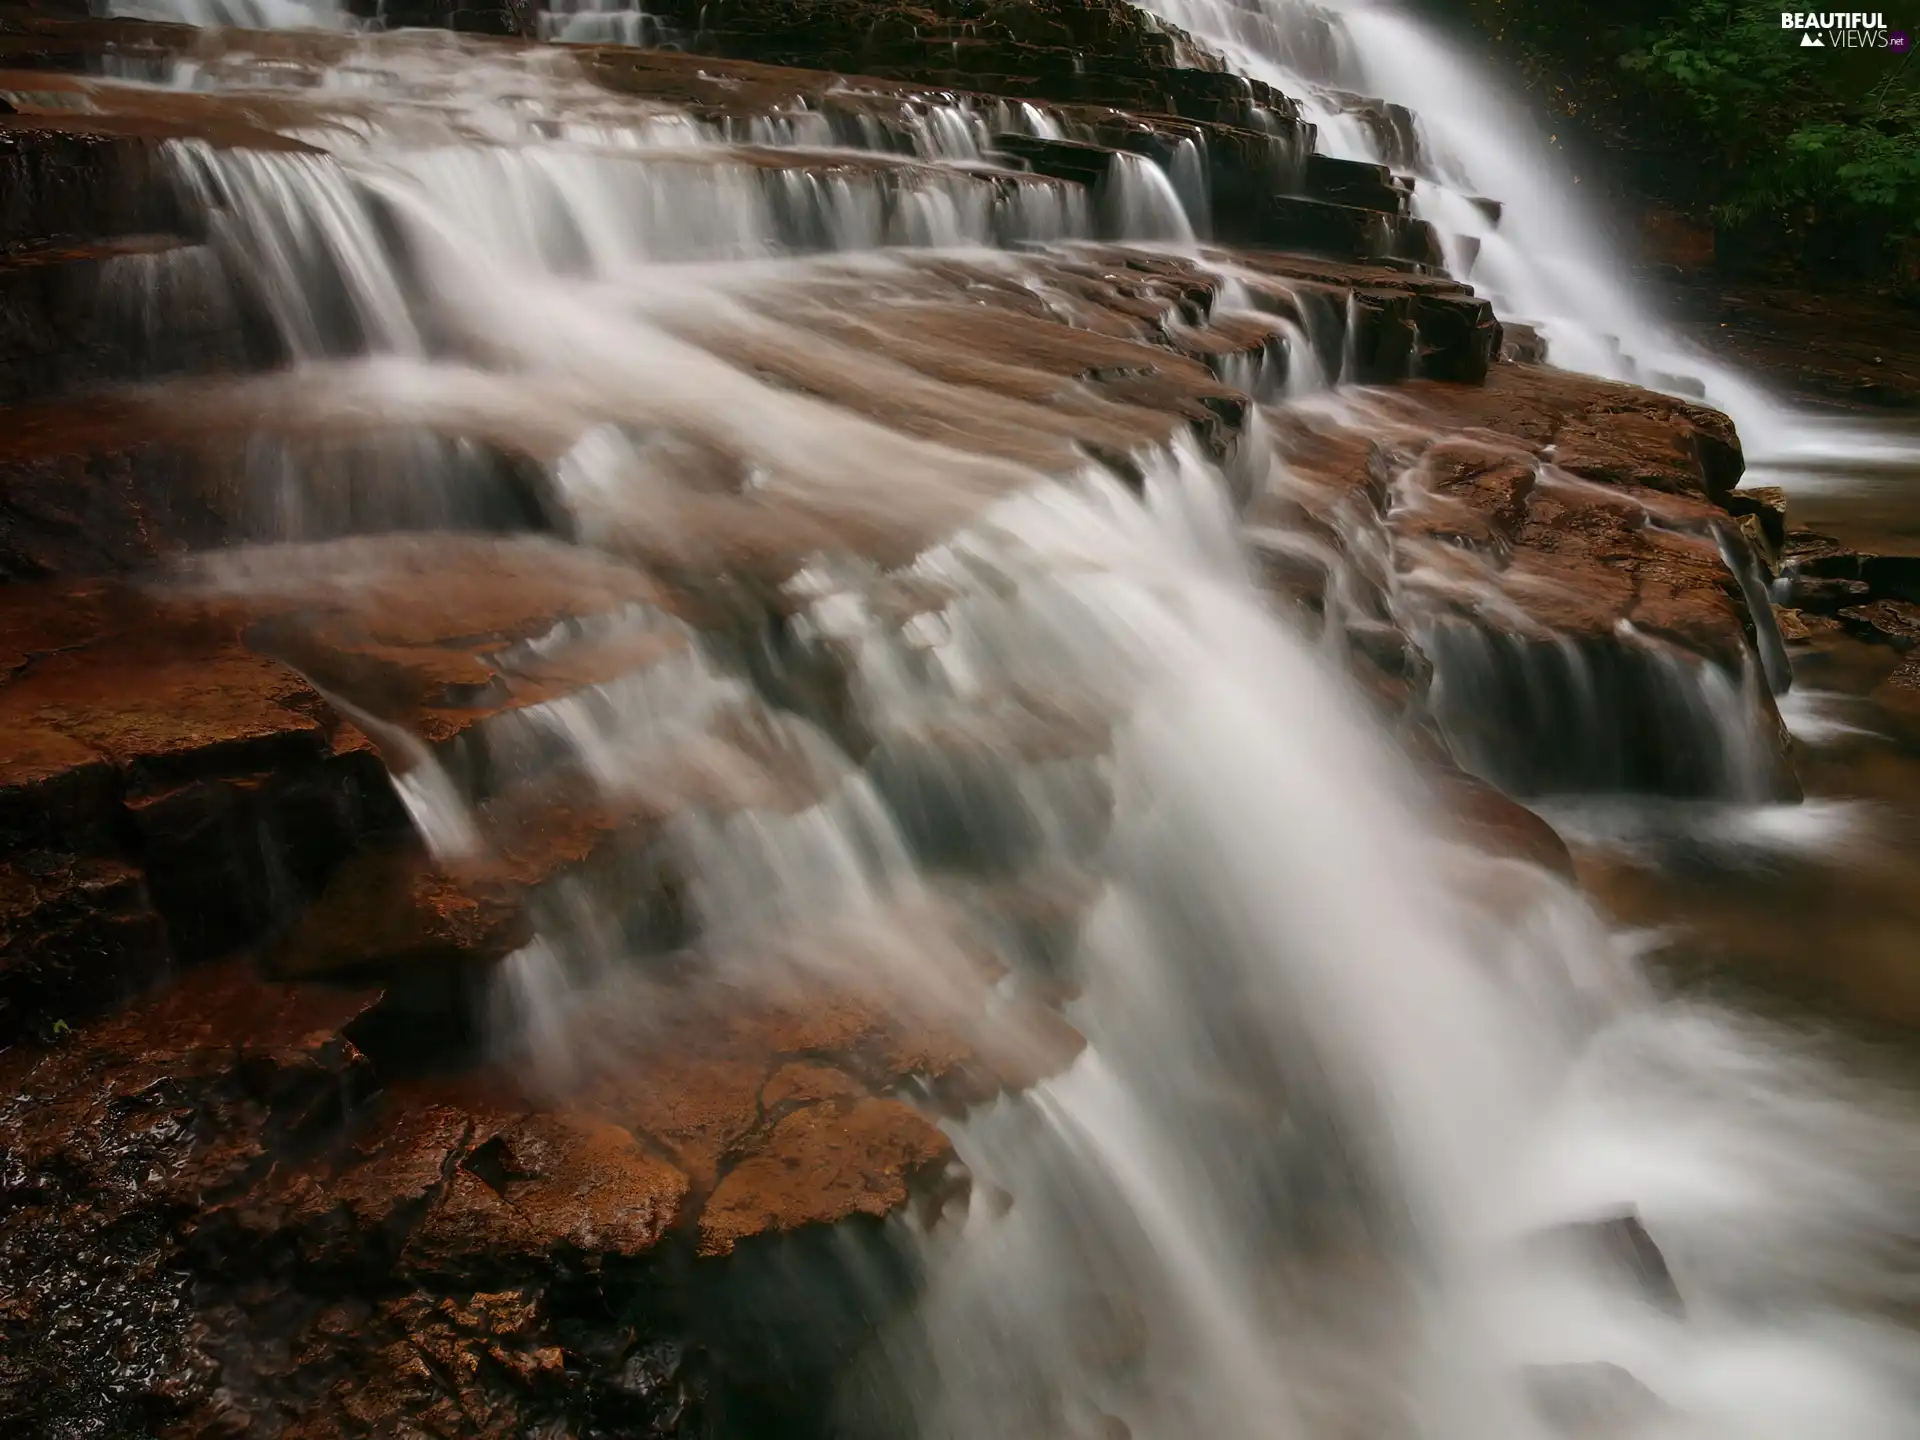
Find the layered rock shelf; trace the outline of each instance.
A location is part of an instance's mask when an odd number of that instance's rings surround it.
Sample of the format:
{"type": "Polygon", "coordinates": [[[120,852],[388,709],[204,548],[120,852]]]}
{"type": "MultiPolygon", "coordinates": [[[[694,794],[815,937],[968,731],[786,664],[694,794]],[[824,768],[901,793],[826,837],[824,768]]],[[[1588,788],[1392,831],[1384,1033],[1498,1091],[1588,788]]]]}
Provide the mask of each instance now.
{"type": "MultiPolygon", "coordinates": [[[[748,995],[705,956],[660,834],[678,812],[791,814],[817,802],[822,778],[764,713],[803,715],[884,784],[894,752],[849,716],[844,671],[799,669],[780,596],[831,538],[895,568],[979,515],[1015,477],[1105,471],[1137,489],[1156,458],[1188,447],[1237,485],[1241,530],[1277,606],[1329,637],[1472,839],[1566,871],[1557,836],[1485,781],[1525,794],[1577,780],[1524,671],[1533,650],[1581,656],[1611,713],[1658,715],[1661,678],[1706,667],[1735,699],[1775,794],[1794,786],[1764,670],[1775,616],[1752,606],[1751,572],[1782,565],[1806,607],[1911,644],[1914,577],[1793,547],[1772,509],[1734,493],[1742,458],[1730,423],[1702,406],[1521,362],[1487,302],[1447,275],[1403,175],[1319,154],[1295,104],[1119,2],[933,9],[730,0],[655,16],[690,53],[593,46],[541,54],[587,97],[570,121],[607,130],[671,112],[700,142],[646,163],[722,168],[765,206],[778,255],[836,251],[831,194],[863,196],[886,267],[833,252],[750,295],[754,322],[669,315],[675,338],[774,388],[969,459],[980,483],[884,530],[760,490],[750,449],[668,425],[656,462],[682,483],[673,539],[566,489],[591,414],[342,359],[362,336],[301,335],[234,254],[233,201],[181,183],[183,151],[325,159],[308,125],[355,115],[353,93],[172,91],[111,78],[274,61],[294,75],[413,49],[446,73],[526,74],[535,17],[512,7],[385,7],[383,15],[504,37],[245,36],[27,14],[0,19],[0,1090],[0,1418],[36,1433],[299,1436],[800,1434],[893,1284],[880,1222],[933,1223],[968,1185],[939,1121],[1071,1064],[1070,986],[1009,981],[981,934],[1063,949],[1087,905],[1077,876],[1017,883],[955,861],[915,929],[945,933],[978,973],[937,1005],[846,981],[847,936],[788,936],[839,956],[788,992],[748,995]],[[522,964],[585,883],[619,889],[618,946],[648,973],[650,1009],[606,1014],[557,1074],[487,1043],[503,965],[522,964]],[[541,736],[624,685],[687,693],[707,649],[755,680],[617,799],[560,772],[541,736]],[[1130,161],[1167,173],[1197,155],[1208,183],[1187,244],[1128,244],[1113,215],[1130,161]],[[963,196],[1002,250],[908,243],[916,195],[963,196]],[[1468,642],[1495,657],[1485,707],[1464,720],[1435,688],[1468,642]],[[869,1247],[881,1295],[837,1295],[820,1267],[829,1246],[869,1247]],[[473,836],[437,836],[436,776],[457,783],[473,836]],[[725,528],[724,564],[688,560],[725,528]]],[[[1683,718],[1629,735],[1598,780],[1682,792],[1700,776],[1683,718]]],[[[1053,755],[1099,748],[1099,729],[1032,703],[1019,743],[1053,755]]],[[[422,344],[453,344],[447,315],[421,303],[422,344]]],[[[462,337],[487,355],[528,337],[462,337]]]]}

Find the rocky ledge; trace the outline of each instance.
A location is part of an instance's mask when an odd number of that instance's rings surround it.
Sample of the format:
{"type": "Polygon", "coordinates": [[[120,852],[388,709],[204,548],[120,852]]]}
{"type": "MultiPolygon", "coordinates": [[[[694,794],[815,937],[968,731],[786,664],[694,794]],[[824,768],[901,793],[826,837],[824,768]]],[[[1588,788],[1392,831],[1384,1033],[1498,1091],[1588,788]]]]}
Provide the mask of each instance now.
{"type": "Polygon", "coordinates": [[[0,1126],[5,1136],[0,1385],[10,1423],[33,1435],[84,1422],[111,1434],[228,1435],[516,1434],[551,1421],[579,1433],[692,1435],[770,1404],[849,1343],[808,1281],[808,1228],[889,1213],[915,1195],[937,1207],[951,1157],[947,1140],[917,1111],[881,1093],[907,1073],[950,1074],[968,1058],[929,1035],[900,1034],[872,1008],[844,1002],[677,1017],[700,1032],[666,1057],[598,1075],[564,1101],[528,1092],[507,1070],[491,1069],[387,1083],[354,1036],[379,1033],[379,993],[262,981],[246,962],[196,967],[153,1000],[0,1061],[0,1126]],[[763,1248],[744,1269],[723,1259],[750,1242],[763,1248]],[[735,1310],[751,1306],[755,1328],[743,1332],[735,1310]]]}

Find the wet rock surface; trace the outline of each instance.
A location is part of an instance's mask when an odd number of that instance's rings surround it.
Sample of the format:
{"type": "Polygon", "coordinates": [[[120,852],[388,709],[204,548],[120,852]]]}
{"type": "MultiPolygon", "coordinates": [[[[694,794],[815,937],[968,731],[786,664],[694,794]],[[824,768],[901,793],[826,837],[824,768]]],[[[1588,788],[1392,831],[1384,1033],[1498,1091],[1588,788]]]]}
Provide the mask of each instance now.
{"type": "MultiPolygon", "coordinates": [[[[196,968],[158,996],[0,1060],[0,1131],[4,1136],[0,1405],[30,1433],[75,1422],[179,1434],[492,1434],[551,1419],[622,1433],[705,1434],[728,1399],[723,1333],[706,1340],[702,1328],[735,1302],[726,1255],[745,1245],[899,1207],[941,1172],[951,1151],[920,1112],[875,1092],[909,1073],[950,1070],[965,1054],[931,1036],[898,1032],[874,1007],[844,1000],[763,1010],[737,1006],[690,1047],[669,1043],[571,1088],[569,1100],[531,1094],[505,1069],[389,1084],[351,1036],[376,1035],[380,993],[261,981],[243,961],[196,968]]],[[[773,1330],[800,1299],[752,1281],[773,1330]]],[[[792,1334],[787,1347],[801,1353],[821,1337],[792,1334]]]]}
{"type": "MultiPolygon", "coordinates": [[[[1742,469],[1737,437],[1719,413],[1629,387],[1508,362],[1491,367],[1478,387],[1410,384],[1374,393],[1350,410],[1288,416],[1279,441],[1293,484],[1254,506],[1252,517],[1282,528],[1303,516],[1345,549],[1384,529],[1394,559],[1341,604],[1362,655],[1374,660],[1380,626],[1405,629],[1403,593],[1410,585],[1430,599],[1408,639],[1427,663],[1410,669],[1403,648],[1389,648],[1386,695],[1415,710],[1434,669],[1439,673],[1438,721],[1462,762],[1520,794],[1566,788],[1672,791],[1717,783],[1713,730],[1677,711],[1669,683],[1673,668],[1707,661],[1742,694],[1770,788],[1794,792],[1786,738],[1760,676],[1774,625],[1770,612],[1756,618],[1735,566],[1752,564],[1750,544],[1726,508],[1742,469]],[[1570,743],[1591,720],[1596,695],[1617,731],[1570,743]]],[[[1311,576],[1290,594],[1324,613],[1330,592],[1311,576]]]]}

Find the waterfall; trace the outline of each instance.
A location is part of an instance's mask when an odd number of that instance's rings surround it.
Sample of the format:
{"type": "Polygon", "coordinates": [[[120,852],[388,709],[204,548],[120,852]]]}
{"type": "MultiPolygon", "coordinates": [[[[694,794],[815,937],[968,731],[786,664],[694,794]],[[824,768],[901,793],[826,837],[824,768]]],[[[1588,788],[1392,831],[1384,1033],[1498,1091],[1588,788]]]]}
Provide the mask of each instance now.
{"type": "Polygon", "coordinates": [[[1181,195],[1166,172],[1147,158],[1123,152],[1114,154],[1101,189],[1101,207],[1106,219],[1106,228],[1112,236],[1191,243],[1195,234],[1181,195]]]}
{"type": "Polygon", "coordinates": [[[113,17],[181,23],[206,27],[229,26],[251,29],[318,29],[333,30],[351,28],[355,22],[342,0],[103,0],[94,0],[95,11],[113,17]]]}
{"type": "Polygon", "coordinates": [[[1878,462],[1912,454],[1912,443],[1856,423],[1798,414],[1738,371],[1678,336],[1649,309],[1605,239],[1605,228],[1571,183],[1535,124],[1495,77],[1389,0],[1139,0],[1143,8],[1181,27],[1226,57],[1234,71],[1269,82],[1300,101],[1325,153],[1388,164],[1416,176],[1415,211],[1442,235],[1452,272],[1490,297],[1503,318],[1537,325],[1548,340],[1548,359],[1555,365],[1703,398],[1736,420],[1752,468],[1878,462]],[[1414,133],[1410,138],[1375,108],[1381,100],[1406,108],[1414,133]],[[1477,197],[1499,201],[1497,220],[1477,197]]]}
{"type": "MultiPolygon", "coordinates": [[[[1604,227],[1561,173],[1562,167],[1500,81],[1411,17],[1397,0],[1138,0],[1142,8],[1188,31],[1226,58],[1237,72],[1267,81],[1300,100],[1326,154],[1387,164],[1417,176],[1414,210],[1441,234],[1451,270],[1494,300],[1502,317],[1538,326],[1555,365],[1702,398],[1736,419],[1752,469],[1784,474],[1848,463],[1910,464],[1913,444],[1873,426],[1797,413],[1738,371],[1678,336],[1650,310],[1604,239],[1604,227]],[[1399,116],[1379,109],[1381,100],[1406,109],[1399,116]],[[1480,199],[1498,199],[1497,213],[1480,199]]],[[[107,0],[110,14],[257,28],[340,28],[353,22],[338,0],[107,0]]],[[[541,14],[543,38],[643,44],[657,39],[655,21],[626,0],[571,0],[541,14]]],[[[921,127],[920,149],[929,158],[978,158],[982,137],[977,121],[936,113],[921,127]]],[[[1168,225],[1158,180],[1143,173],[1119,177],[1125,211],[1176,240],[1195,225],[1168,225]]],[[[1196,218],[1194,160],[1177,156],[1172,184],[1186,216],[1196,218]]],[[[1033,122],[1022,105],[1024,128],[1043,135],[1052,122],[1033,122]]]]}
{"type": "MultiPolygon", "coordinates": [[[[840,1397],[842,1433],[939,1439],[1552,1440],[1909,1440],[1920,1425],[1920,1372],[1905,1328],[1920,1173],[1913,1111],[1783,1031],[1659,997],[1572,886],[1532,865],[1463,846],[1315,636],[1278,615],[1253,582],[1225,461],[1185,433],[1103,464],[1045,427],[1073,385],[1039,372],[1038,398],[989,399],[974,372],[914,368],[935,266],[1052,303],[1032,240],[1087,234],[1086,220],[1047,181],[929,163],[967,157],[978,132],[958,110],[927,123],[920,158],[737,146],[681,117],[582,119],[592,134],[553,134],[450,93],[437,120],[421,113],[424,80],[383,98],[361,70],[346,126],[324,81],[306,95],[320,155],[173,149],[226,263],[259,295],[299,366],[276,395],[297,421],[337,413],[486,436],[537,460],[564,539],[658,577],[710,625],[635,602],[595,634],[542,637],[502,666],[585,642],[646,642],[649,666],[485,723],[469,775],[398,739],[404,793],[425,841],[447,851],[485,844],[485,803],[562,779],[669,818],[646,856],[547,905],[496,993],[500,1047],[557,1085],[616,1017],[644,1044],[663,955],[741,995],[823,974],[979,1032],[1044,1076],[948,1122],[972,1183],[965,1207],[888,1222],[921,1283],[912,1312],[888,1318],[840,1397]],[[1059,1065],[1008,1017],[1033,996],[1059,997],[1086,1047],[1059,1065]],[[643,910],[659,873],[678,877],[671,944],[643,910]],[[884,351],[853,343],[889,315],[907,317],[884,351]],[[986,984],[996,1008],[970,1022],[957,998],[986,984]],[[928,426],[934,396],[953,402],[966,428],[928,426]]],[[[352,593],[339,550],[273,547],[204,561],[238,593],[352,593]]],[[[1147,160],[1121,156],[1106,193],[1122,237],[1192,241],[1173,182],[1147,160]]],[[[1320,337],[1282,328],[1291,391],[1321,382],[1320,337]]],[[[1302,52],[1340,50],[1331,20],[1299,41],[1302,52]]],[[[417,491],[414,467],[381,460],[375,474],[417,491]]]]}

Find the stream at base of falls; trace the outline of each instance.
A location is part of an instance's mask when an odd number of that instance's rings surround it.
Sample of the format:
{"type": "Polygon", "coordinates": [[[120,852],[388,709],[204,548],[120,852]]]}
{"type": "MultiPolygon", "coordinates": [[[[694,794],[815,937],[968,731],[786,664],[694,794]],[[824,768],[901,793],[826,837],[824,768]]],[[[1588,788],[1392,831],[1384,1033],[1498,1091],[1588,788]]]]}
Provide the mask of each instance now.
{"type": "MultiPolygon", "coordinates": [[[[727,135],[670,107],[617,104],[552,63],[399,40],[359,39],[349,61],[258,71],[244,50],[141,82],[212,95],[247,92],[313,151],[170,150],[223,258],[252,280],[302,383],[254,394],[263,410],[463,429],[540,458],[565,538],[644,571],[665,598],[614,615],[615,641],[671,652],[670,662],[529,710],[510,737],[521,783],[564,775],[614,802],[670,797],[664,847],[696,936],[678,957],[748,994],[817,978],[873,986],[908,1014],[974,1028],[958,997],[1051,998],[1086,1045],[1051,1069],[1012,1018],[989,1037],[1043,1074],[947,1121],[966,1185],[884,1224],[915,1285],[823,1403],[836,1433],[880,1440],[1912,1440],[1920,1426],[1920,1096],[1908,1055],[1823,1022],[1827,1000],[1919,1010],[1910,958],[1920,722],[1876,689],[1881,656],[1838,644],[1806,655],[1784,710],[1806,753],[1804,804],[1761,803],[1732,780],[1696,802],[1549,798],[1587,886],[1459,842],[1318,631],[1270,603],[1238,525],[1241,499],[1284,480],[1258,416],[1218,455],[1183,435],[1097,460],[1035,400],[953,400],[976,377],[932,370],[881,317],[934,314],[934,272],[1072,310],[1066,269],[1097,237],[1197,257],[1182,189],[1146,160],[1117,166],[1092,209],[1036,176],[989,176],[970,111],[925,125],[920,154],[854,148],[848,135],[727,135]],[[1872,947],[1859,994],[1834,996],[1816,971],[1840,943],[1872,947]],[[1719,947],[1778,983],[1744,992],[1692,982],[1719,947]],[[1073,927],[1011,924],[1000,895],[1073,900],[1073,927]],[[1874,918],[1812,902],[1841,875],[1874,918]],[[833,159],[813,173],[782,166],[798,151],[833,159]]],[[[625,949],[630,874],[575,885],[498,978],[496,1046],[559,1089],[590,1047],[643,1043],[658,969],[625,949]]],[[[1544,221],[1553,197],[1437,90],[1401,94],[1388,57],[1413,60],[1395,16],[1356,8],[1322,38],[1364,47],[1370,68],[1327,75],[1412,104],[1487,191],[1506,181],[1509,220],[1470,276],[1574,368],[1600,369],[1591,265],[1544,221]]],[[[204,557],[196,578],[231,594],[347,593],[356,581],[291,542],[327,537],[292,485],[264,544],[204,557]]],[[[420,832],[442,857],[484,846],[490,795],[369,716],[420,832]]],[[[1150,6],[1286,89],[1321,93],[1261,10],[1169,1],[1150,6]]],[[[1767,461],[1784,466],[1824,443],[1735,374],[1707,376],[1767,461]]],[[[1669,677],[1725,760],[1766,677],[1757,667],[1708,693],[1687,664],[1669,677]]],[[[1289,326],[1269,409],[1349,403],[1304,325],[1289,326]]],[[[1648,322],[1617,370],[1659,386],[1687,364],[1648,322]]],[[[290,4],[188,7],[190,20],[298,25],[320,13],[290,4]]],[[[417,472],[456,499],[472,470],[428,445],[417,472]]],[[[1858,432],[1826,451],[1831,495],[1848,496],[1858,432]]],[[[1458,233],[1466,178],[1417,192],[1458,233]]]]}

